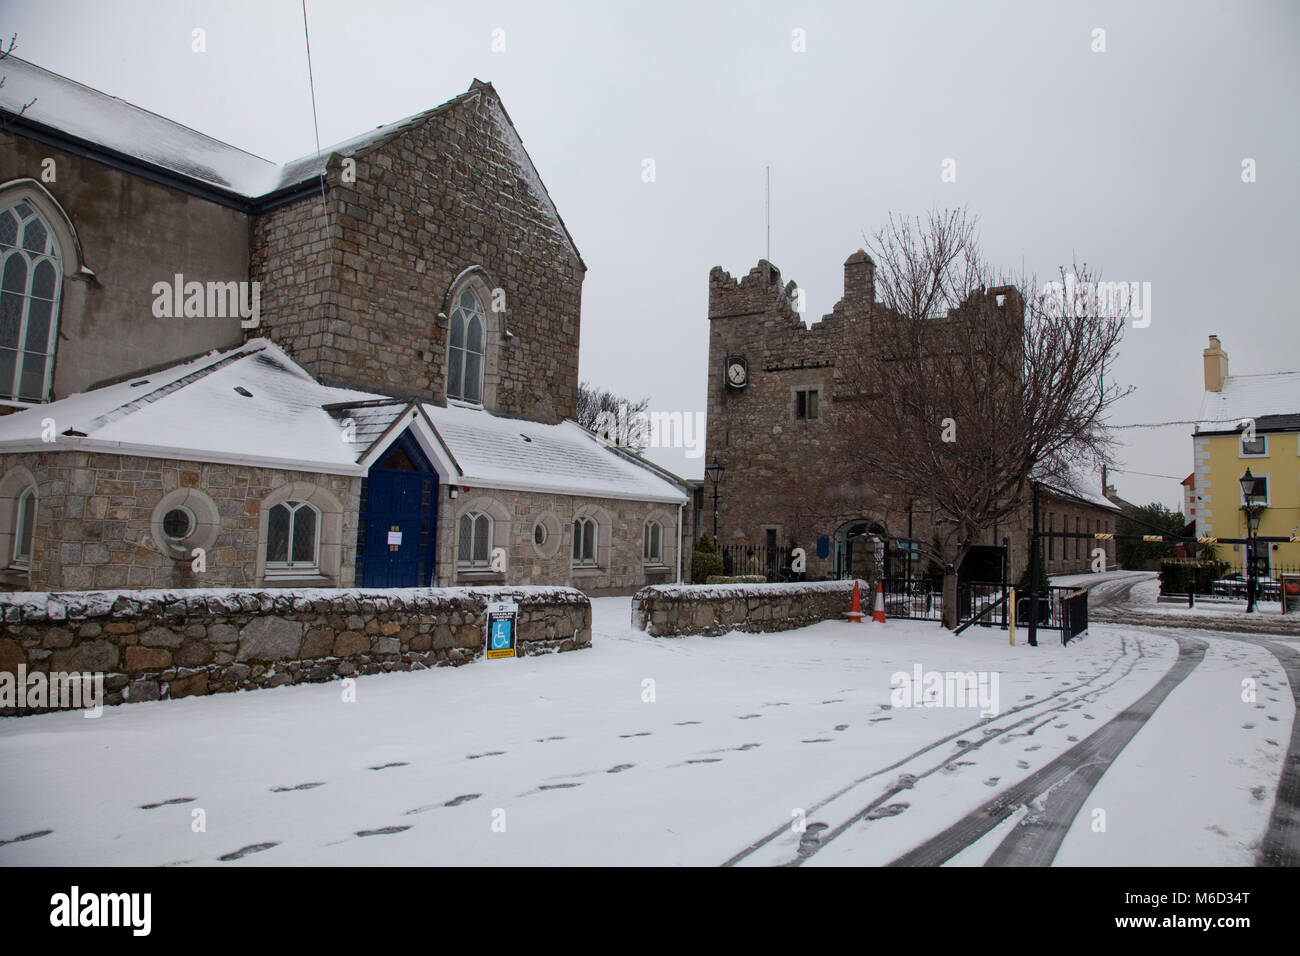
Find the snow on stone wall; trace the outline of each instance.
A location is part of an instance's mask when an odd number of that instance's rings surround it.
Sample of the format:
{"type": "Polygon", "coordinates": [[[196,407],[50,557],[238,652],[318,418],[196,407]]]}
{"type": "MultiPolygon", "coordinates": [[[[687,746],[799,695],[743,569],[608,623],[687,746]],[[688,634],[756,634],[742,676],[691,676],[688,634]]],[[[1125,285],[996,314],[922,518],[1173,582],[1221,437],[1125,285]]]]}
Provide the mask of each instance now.
{"type": "MultiPolygon", "coordinates": [[[[465,664],[482,657],[485,641],[485,607],[492,602],[513,602],[519,604],[518,654],[531,655],[591,647],[591,601],[580,591],[567,587],[434,588],[430,589],[218,589],[0,594],[0,672],[103,674],[106,704],[112,704],[244,690],[398,670],[465,664]]],[[[41,709],[0,707],[0,715],[30,714],[41,709]]]]}
{"type": "MultiPolygon", "coordinates": [[[[779,584],[674,585],[650,586],[636,592],[632,602],[632,625],[655,636],[718,635],[733,631],[764,632],[793,629],[828,619],[838,619],[849,609],[854,580],[779,584]]],[[[862,606],[868,615],[875,585],[860,580],[862,606]]]]}

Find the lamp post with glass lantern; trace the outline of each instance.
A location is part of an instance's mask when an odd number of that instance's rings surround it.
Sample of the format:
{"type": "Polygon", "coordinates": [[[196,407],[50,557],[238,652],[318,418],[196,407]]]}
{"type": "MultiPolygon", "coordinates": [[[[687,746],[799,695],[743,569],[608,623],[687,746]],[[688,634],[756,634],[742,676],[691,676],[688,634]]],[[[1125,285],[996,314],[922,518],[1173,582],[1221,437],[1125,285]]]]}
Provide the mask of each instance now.
{"type": "Polygon", "coordinates": [[[1243,498],[1242,508],[1245,513],[1247,529],[1246,559],[1245,563],[1247,579],[1247,613],[1252,613],[1255,609],[1256,593],[1255,570],[1255,539],[1259,530],[1262,513],[1266,506],[1265,502],[1266,494],[1261,489],[1264,480],[1253,476],[1249,468],[1240,479],[1243,498]]]}
{"type": "Polygon", "coordinates": [[[725,469],[719,462],[715,453],[712,463],[705,467],[705,475],[713,485],[713,518],[714,544],[716,548],[718,541],[718,486],[722,480],[725,469]]]}

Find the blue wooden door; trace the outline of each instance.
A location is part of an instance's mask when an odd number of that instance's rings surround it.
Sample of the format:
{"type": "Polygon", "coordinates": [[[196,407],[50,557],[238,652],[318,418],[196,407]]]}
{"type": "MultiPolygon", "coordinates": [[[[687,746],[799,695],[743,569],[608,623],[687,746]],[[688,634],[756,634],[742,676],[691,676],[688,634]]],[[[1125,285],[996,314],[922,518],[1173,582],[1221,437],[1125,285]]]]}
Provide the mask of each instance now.
{"type": "MultiPolygon", "coordinates": [[[[433,574],[433,559],[436,530],[437,479],[431,471],[387,468],[376,466],[367,474],[358,538],[358,583],[363,587],[377,588],[430,586],[433,574]]],[[[415,455],[403,456],[402,464],[408,464],[415,455]]]]}

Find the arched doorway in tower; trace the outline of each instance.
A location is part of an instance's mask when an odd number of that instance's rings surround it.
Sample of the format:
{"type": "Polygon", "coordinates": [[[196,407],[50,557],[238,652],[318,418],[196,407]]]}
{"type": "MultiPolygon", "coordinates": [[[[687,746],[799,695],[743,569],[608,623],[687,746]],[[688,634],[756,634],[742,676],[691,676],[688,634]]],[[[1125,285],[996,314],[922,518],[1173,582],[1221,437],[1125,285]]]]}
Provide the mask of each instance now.
{"type": "Polygon", "coordinates": [[[869,519],[856,519],[840,526],[834,534],[834,575],[838,580],[868,574],[872,571],[880,573],[887,568],[888,550],[886,545],[887,537],[884,527],[879,522],[869,519]]]}

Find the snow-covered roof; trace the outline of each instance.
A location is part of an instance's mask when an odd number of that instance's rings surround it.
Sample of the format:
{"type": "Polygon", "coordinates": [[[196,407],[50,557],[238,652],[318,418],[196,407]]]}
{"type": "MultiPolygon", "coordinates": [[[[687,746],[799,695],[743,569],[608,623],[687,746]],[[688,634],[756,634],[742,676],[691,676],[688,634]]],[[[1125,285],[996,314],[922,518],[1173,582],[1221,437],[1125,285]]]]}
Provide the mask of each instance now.
{"type": "Polygon", "coordinates": [[[321,385],[269,340],[255,339],[236,349],[209,353],[196,359],[0,418],[0,450],[81,450],[205,461],[247,463],[329,473],[356,473],[361,444],[344,440],[338,423],[323,406],[334,404],[371,401],[384,396],[321,385]],[[53,445],[42,442],[45,419],[52,419],[57,437],[53,445]]]}
{"type": "Polygon", "coordinates": [[[275,189],[280,179],[280,165],[232,146],[115,97],[113,97],[11,55],[4,60],[5,85],[0,88],[0,109],[16,114],[31,99],[37,100],[21,117],[86,142],[159,167],[207,185],[249,197],[260,196],[275,189]]]}
{"type": "Polygon", "coordinates": [[[1051,474],[1047,468],[1034,468],[1031,473],[1031,477],[1040,482],[1048,492],[1060,496],[1067,496],[1109,511],[1118,512],[1122,510],[1117,504],[1098,491],[1092,490],[1101,488],[1100,477],[1081,468],[1074,468],[1063,478],[1051,474]]]}
{"type": "Polygon", "coordinates": [[[253,465],[338,474],[362,474],[405,428],[413,426],[444,481],[470,486],[671,503],[685,503],[687,495],[660,471],[608,447],[575,423],[547,424],[497,415],[479,408],[444,407],[318,383],[270,340],[253,339],[240,348],[211,352],[199,358],[0,418],[0,452],[77,450],[253,465]],[[55,443],[42,441],[46,421],[54,420],[55,443]]]}
{"type": "Polygon", "coordinates": [[[426,404],[422,408],[463,474],[457,481],[464,485],[599,497],[651,501],[679,504],[688,500],[685,492],[655,471],[603,445],[593,434],[572,421],[550,424],[499,416],[482,409],[451,405],[444,407],[426,404]]]}
{"type": "MultiPolygon", "coordinates": [[[[1268,427],[1259,421],[1266,416],[1294,416],[1300,414],[1300,371],[1246,375],[1230,375],[1224,379],[1221,391],[1206,391],[1203,396],[1197,432],[1228,432],[1236,430],[1242,421],[1249,418],[1255,419],[1257,428],[1268,427]]],[[[1285,427],[1284,422],[1279,422],[1277,427],[1285,427]]]]}

